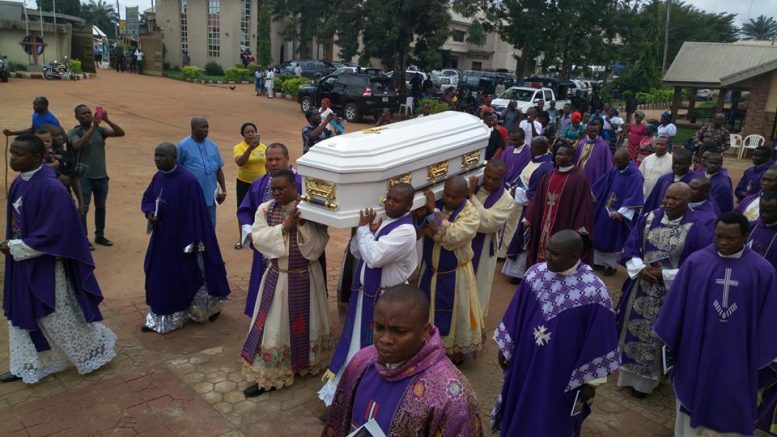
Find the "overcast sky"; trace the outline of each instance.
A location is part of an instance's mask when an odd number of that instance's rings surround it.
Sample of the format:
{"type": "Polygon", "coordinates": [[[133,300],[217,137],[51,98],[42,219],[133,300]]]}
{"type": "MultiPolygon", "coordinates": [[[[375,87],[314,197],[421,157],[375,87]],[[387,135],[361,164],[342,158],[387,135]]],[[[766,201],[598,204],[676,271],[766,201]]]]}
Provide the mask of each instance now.
{"type": "MultiPolygon", "coordinates": [[[[738,25],[746,21],[750,18],[754,18],[760,15],[771,16],[777,18],[777,0],[685,0],[685,3],[691,4],[701,9],[716,13],[723,12],[735,13],[737,16],[736,20],[738,25]]],[[[151,7],[152,0],[119,0],[122,18],[124,18],[124,6],[139,6],[141,11],[151,7]]],[[[26,0],[28,7],[36,7],[35,0],[26,0]]],[[[105,0],[115,5],[116,0],[105,0]]]]}

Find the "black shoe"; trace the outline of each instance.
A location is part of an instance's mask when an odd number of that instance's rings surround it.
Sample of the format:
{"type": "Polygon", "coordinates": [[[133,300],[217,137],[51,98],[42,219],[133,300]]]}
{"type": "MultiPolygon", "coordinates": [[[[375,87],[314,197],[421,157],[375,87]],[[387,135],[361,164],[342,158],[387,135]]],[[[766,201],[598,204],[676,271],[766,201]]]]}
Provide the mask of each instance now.
{"type": "Polygon", "coordinates": [[[141,328],[141,332],[156,332],[153,329],[145,325],[144,324],[141,328]]]}
{"type": "Polygon", "coordinates": [[[631,390],[631,395],[635,398],[639,399],[643,399],[647,397],[649,394],[638,391],[632,387],[631,390]]]}
{"type": "Polygon", "coordinates": [[[0,375],[0,383],[7,383],[16,381],[21,380],[21,377],[15,375],[10,372],[6,372],[1,374],[0,375]]]}
{"type": "Polygon", "coordinates": [[[113,242],[109,240],[103,236],[97,236],[95,239],[95,243],[100,245],[107,246],[113,246],[113,242]]]}
{"type": "Polygon", "coordinates": [[[94,245],[89,241],[88,240],[88,244],[90,251],[94,251],[95,249],[94,245]]]}
{"type": "Polygon", "coordinates": [[[267,390],[260,388],[257,384],[253,384],[243,390],[244,396],[247,398],[256,397],[261,395],[267,392],[272,391],[275,389],[273,388],[267,390]]]}
{"type": "Polygon", "coordinates": [[[218,312],[210,316],[209,317],[209,322],[213,322],[219,318],[220,314],[220,312],[218,312]]]}
{"type": "Polygon", "coordinates": [[[603,276],[607,276],[607,277],[615,275],[617,271],[615,268],[608,267],[603,270],[603,276]]]}

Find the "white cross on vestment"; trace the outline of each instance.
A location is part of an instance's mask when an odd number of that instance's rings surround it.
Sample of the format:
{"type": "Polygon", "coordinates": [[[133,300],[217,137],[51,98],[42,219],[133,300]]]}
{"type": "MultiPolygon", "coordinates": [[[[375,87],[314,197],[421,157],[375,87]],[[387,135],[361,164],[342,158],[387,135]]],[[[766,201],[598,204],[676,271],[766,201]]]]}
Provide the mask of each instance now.
{"type": "Polygon", "coordinates": [[[731,279],[732,268],[726,268],[724,278],[716,279],[715,283],[723,286],[722,301],[720,304],[716,299],[713,305],[723,321],[732,315],[737,309],[736,302],[729,306],[730,288],[731,286],[735,287],[739,287],[739,282],[731,279]]]}

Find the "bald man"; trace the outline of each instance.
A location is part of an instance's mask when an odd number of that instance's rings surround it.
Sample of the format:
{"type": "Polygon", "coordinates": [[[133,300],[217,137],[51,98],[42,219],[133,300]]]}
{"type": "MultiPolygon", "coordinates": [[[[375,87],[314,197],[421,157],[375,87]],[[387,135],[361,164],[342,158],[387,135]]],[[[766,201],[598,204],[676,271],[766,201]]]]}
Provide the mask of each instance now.
{"type": "Polygon", "coordinates": [[[715,223],[721,212],[710,196],[711,190],[711,181],[703,176],[696,176],[690,181],[688,185],[691,190],[691,195],[689,204],[689,208],[697,219],[697,221],[707,227],[714,234],[715,223]]]}
{"type": "Polygon", "coordinates": [[[208,139],[209,129],[208,119],[202,117],[192,117],[190,125],[192,133],[177,144],[177,157],[178,163],[194,175],[201,187],[212,224],[215,229],[216,222],[216,204],[222,204],[227,194],[224,175],[222,169],[224,162],[220,155],[218,147],[212,140],[208,139]]]}
{"type": "Polygon", "coordinates": [[[594,213],[594,265],[604,268],[604,276],[611,276],[615,274],[621,251],[644,203],[643,184],[643,176],[631,162],[631,156],[626,147],[616,150],[613,159],[614,166],[592,186],[592,192],[595,200],[594,213]]]}
{"type": "Polygon", "coordinates": [[[642,215],[634,227],[624,247],[620,262],[625,265],[629,277],[624,284],[622,297],[619,303],[617,315],[619,338],[619,349],[622,355],[622,364],[619,374],[618,386],[631,388],[633,397],[643,398],[652,392],[659,384],[661,377],[661,342],[651,329],[669,288],[683,261],[692,253],[712,243],[712,234],[709,228],[697,222],[696,218],[688,206],[691,196],[691,189],[687,184],[680,182],[672,184],[667,188],[663,201],[664,206],[642,215]]]}
{"type": "Polygon", "coordinates": [[[672,171],[658,178],[653,188],[646,199],[642,214],[645,214],[655,209],[660,207],[666,191],[671,184],[678,182],[688,183],[696,175],[691,171],[692,159],[692,153],[686,149],[681,149],[672,154],[672,171]]]}
{"type": "Polygon", "coordinates": [[[480,307],[477,284],[472,262],[473,257],[472,242],[479,228],[480,220],[476,208],[467,200],[469,189],[466,179],[460,176],[454,176],[446,180],[440,201],[436,201],[432,190],[426,190],[427,204],[420,213],[425,215],[422,229],[423,239],[422,263],[420,271],[419,288],[425,292],[431,301],[430,320],[439,329],[446,352],[456,364],[463,362],[465,356],[475,359],[482,349],[483,312],[480,307]]]}
{"type": "Polygon", "coordinates": [[[613,307],[606,286],[580,258],[583,248],[583,238],[574,230],[561,230],[549,239],[546,260],[529,268],[494,334],[499,350],[498,361],[505,371],[503,388],[493,411],[492,424],[504,436],[562,436],[579,435],[583,421],[590,412],[590,403],[584,402],[592,399],[595,386],[606,381],[605,377],[619,367],[619,361],[613,307]],[[582,402],[582,410],[577,414],[571,415],[576,399],[582,402]]]}
{"type": "Polygon", "coordinates": [[[506,167],[504,162],[498,159],[491,159],[485,167],[482,184],[480,184],[478,178],[474,176],[470,178],[470,185],[469,200],[478,212],[480,223],[477,233],[471,244],[474,255],[472,263],[476,274],[479,299],[484,319],[487,314],[490,301],[491,289],[497,262],[498,237],[513,209],[514,203],[511,195],[505,188],[505,177],[506,167]]]}

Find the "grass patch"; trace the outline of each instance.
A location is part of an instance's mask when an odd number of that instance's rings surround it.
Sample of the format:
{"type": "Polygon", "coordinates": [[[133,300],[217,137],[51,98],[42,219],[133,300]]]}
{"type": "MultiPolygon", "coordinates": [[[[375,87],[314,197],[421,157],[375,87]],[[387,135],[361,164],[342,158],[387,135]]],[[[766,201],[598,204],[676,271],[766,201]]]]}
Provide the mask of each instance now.
{"type": "MultiPolygon", "coordinates": [[[[180,80],[184,79],[183,71],[178,69],[170,69],[164,71],[164,76],[174,79],[180,80]]],[[[201,74],[198,78],[198,80],[202,80],[207,81],[211,80],[215,82],[220,81],[226,82],[227,80],[225,76],[212,76],[201,74]]]]}
{"type": "Polygon", "coordinates": [[[675,144],[685,144],[683,143],[694,136],[698,130],[698,129],[686,127],[681,127],[677,126],[677,135],[673,138],[672,143],[675,144]]]}

